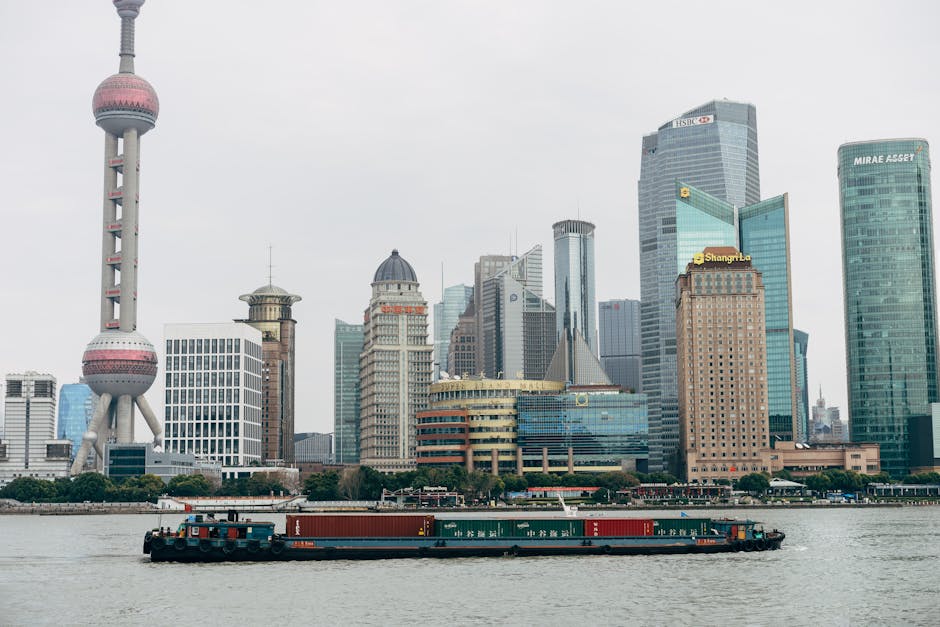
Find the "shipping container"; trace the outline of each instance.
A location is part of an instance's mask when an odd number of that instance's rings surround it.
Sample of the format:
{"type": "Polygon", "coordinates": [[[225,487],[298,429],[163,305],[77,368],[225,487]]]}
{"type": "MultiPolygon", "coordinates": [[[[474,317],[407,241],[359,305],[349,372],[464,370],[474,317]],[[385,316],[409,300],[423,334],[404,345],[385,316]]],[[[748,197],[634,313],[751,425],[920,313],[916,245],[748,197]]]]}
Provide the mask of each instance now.
{"type": "Polygon", "coordinates": [[[435,535],[440,537],[461,538],[492,538],[509,536],[510,525],[508,520],[488,519],[452,519],[446,520],[436,519],[435,524],[435,535]]]}
{"type": "Polygon", "coordinates": [[[510,521],[510,535],[516,537],[539,538],[554,538],[584,536],[583,520],[573,519],[514,519],[510,521]]]}
{"type": "Polygon", "coordinates": [[[287,515],[287,534],[292,537],[407,537],[430,536],[434,530],[434,516],[427,515],[348,514],[350,515],[287,515]]]}
{"type": "Polygon", "coordinates": [[[692,535],[703,535],[711,533],[711,519],[687,518],[670,518],[668,519],[654,519],[653,535],[691,536],[692,535]]]}
{"type": "Polygon", "coordinates": [[[593,518],[584,521],[584,535],[592,537],[653,536],[653,519],[627,518],[593,518]]]}

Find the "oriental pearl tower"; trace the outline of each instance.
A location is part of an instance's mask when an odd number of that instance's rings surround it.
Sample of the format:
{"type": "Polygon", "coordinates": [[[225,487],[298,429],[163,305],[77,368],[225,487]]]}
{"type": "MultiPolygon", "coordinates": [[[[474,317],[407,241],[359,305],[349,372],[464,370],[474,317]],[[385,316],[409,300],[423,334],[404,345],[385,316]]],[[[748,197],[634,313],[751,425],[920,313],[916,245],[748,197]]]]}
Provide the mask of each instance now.
{"type": "Polygon", "coordinates": [[[145,0],[112,0],[121,19],[120,72],[104,79],[93,95],[93,112],[97,123],[105,132],[102,240],[101,310],[100,333],[88,344],[83,357],[83,374],[86,382],[99,397],[92,419],[71,469],[73,475],[80,473],[93,446],[99,458],[103,460],[103,442],[129,443],[134,441],[134,404],[138,407],[153,433],[155,446],[162,445],[162,428],[143,394],[150,388],[157,374],[157,357],[152,344],[137,331],[139,138],[154,127],[159,109],[157,94],[148,82],[134,73],[134,34],[135,20],[145,0]]]}

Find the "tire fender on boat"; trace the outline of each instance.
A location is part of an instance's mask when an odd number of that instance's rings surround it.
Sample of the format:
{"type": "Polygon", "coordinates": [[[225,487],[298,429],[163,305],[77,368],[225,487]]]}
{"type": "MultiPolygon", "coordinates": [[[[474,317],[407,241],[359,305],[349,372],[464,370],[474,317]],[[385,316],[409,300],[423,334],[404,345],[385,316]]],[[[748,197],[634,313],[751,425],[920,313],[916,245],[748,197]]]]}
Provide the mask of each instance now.
{"type": "Polygon", "coordinates": [[[277,539],[271,542],[270,551],[273,555],[279,555],[283,552],[285,548],[285,544],[283,540],[277,539]]]}
{"type": "Polygon", "coordinates": [[[206,538],[202,538],[204,539],[200,539],[198,546],[199,546],[199,550],[205,553],[212,551],[212,544],[210,540],[206,538]]]}
{"type": "Polygon", "coordinates": [[[154,549],[158,550],[164,548],[165,544],[164,538],[160,536],[152,536],[150,539],[150,545],[151,549],[154,549]]]}
{"type": "Polygon", "coordinates": [[[610,545],[604,545],[602,548],[603,553],[608,555],[612,553],[612,549],[610,545]]]}
{"type": "Polygon", "coordinates": [[[235,540],[231,539],[226,539],[223,545],[222,550],[225,554],[229,555],[235,552],[236,548],[236,544],[235,540]]]}
{"type": "Polygon", "coordinates": [[[744,545],[744,550],[747,551],[753,551],[755,548],[755,541],[753,540],[745,540],[744,545]]]}
{"type": "Polygon", "coordinates": [[[186,539],[182,537],[175,538],[174,545],[173,545],[176,550],[181,551],[185,550],[187,547],[187,543],[186,539]]]}
{"type": "Polygon", "coordinates": [[[257,553],[260,549],[260,541],[256,539],[249,540],[247,545],[247,549],[249,553],[257,553]]]}

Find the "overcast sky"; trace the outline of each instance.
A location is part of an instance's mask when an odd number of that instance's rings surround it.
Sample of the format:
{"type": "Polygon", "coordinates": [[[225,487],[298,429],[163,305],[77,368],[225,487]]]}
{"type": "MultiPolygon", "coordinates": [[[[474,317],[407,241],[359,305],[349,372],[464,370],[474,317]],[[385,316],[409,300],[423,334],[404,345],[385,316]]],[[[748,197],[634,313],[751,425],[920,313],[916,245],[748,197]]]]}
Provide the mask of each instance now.
{"type": "MultiPolygon", "coordinates": [[[[154,84],[162,103],[157,128],[143,137],[141,150],[139,330],[162,352],[164,323],[213,322],[246,317],[248,306],[237,297],[267,283],[268,245],[273,246],[274,283],[304,298],[293,308],[297,325],[297,431],[333,431],[333,320],[361,321],[374,271],[394,247],[414,266],[428,303],[438,302],[444,284],[471,283],[473,263],[480,254],[507,253],[517,234],[519,252],[541,243],[545,250],[545,294],[553,294],[551,223],[578,215],[596,224],[597,298],[638,298],[637,199],[641,138],[672,118],[713,98],[727,98],[757,105],[762,197],[789,192],[794,324],[809,333],[810,403],[821,386],[829,403],[846,407],[844,340],[836,150],[845,141],[914,136],[940,142],[939,5],[933,2],[550,2],[476,1],[282,2],[149,0],[137,21],[136,72],[154,84]]],[[[90,113],[92,91],[118,67],[119,20],[109,0],[0,1],[0,195],[3,292],[0,374],[33,370],[55,374],[60,384],[78,381],[85,344],[98,333],[103,135],[90,113]]],[[[162,376],[147,395],[162,416],[162,376]]],[[[137,440],[149,433],[138,419],[137,440]]]]}

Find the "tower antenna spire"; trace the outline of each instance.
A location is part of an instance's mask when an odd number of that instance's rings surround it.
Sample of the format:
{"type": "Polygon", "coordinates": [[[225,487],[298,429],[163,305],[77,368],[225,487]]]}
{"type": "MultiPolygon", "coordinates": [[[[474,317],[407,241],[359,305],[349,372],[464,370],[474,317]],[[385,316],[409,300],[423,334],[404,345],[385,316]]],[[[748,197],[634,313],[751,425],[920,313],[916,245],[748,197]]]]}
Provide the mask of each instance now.
{"type": "Polygon", "coordinates": [[[268,247],[269,249],[269,255],[268,272],[269,286],[273,285],[273,247],[270,243],[268,247]]]}

